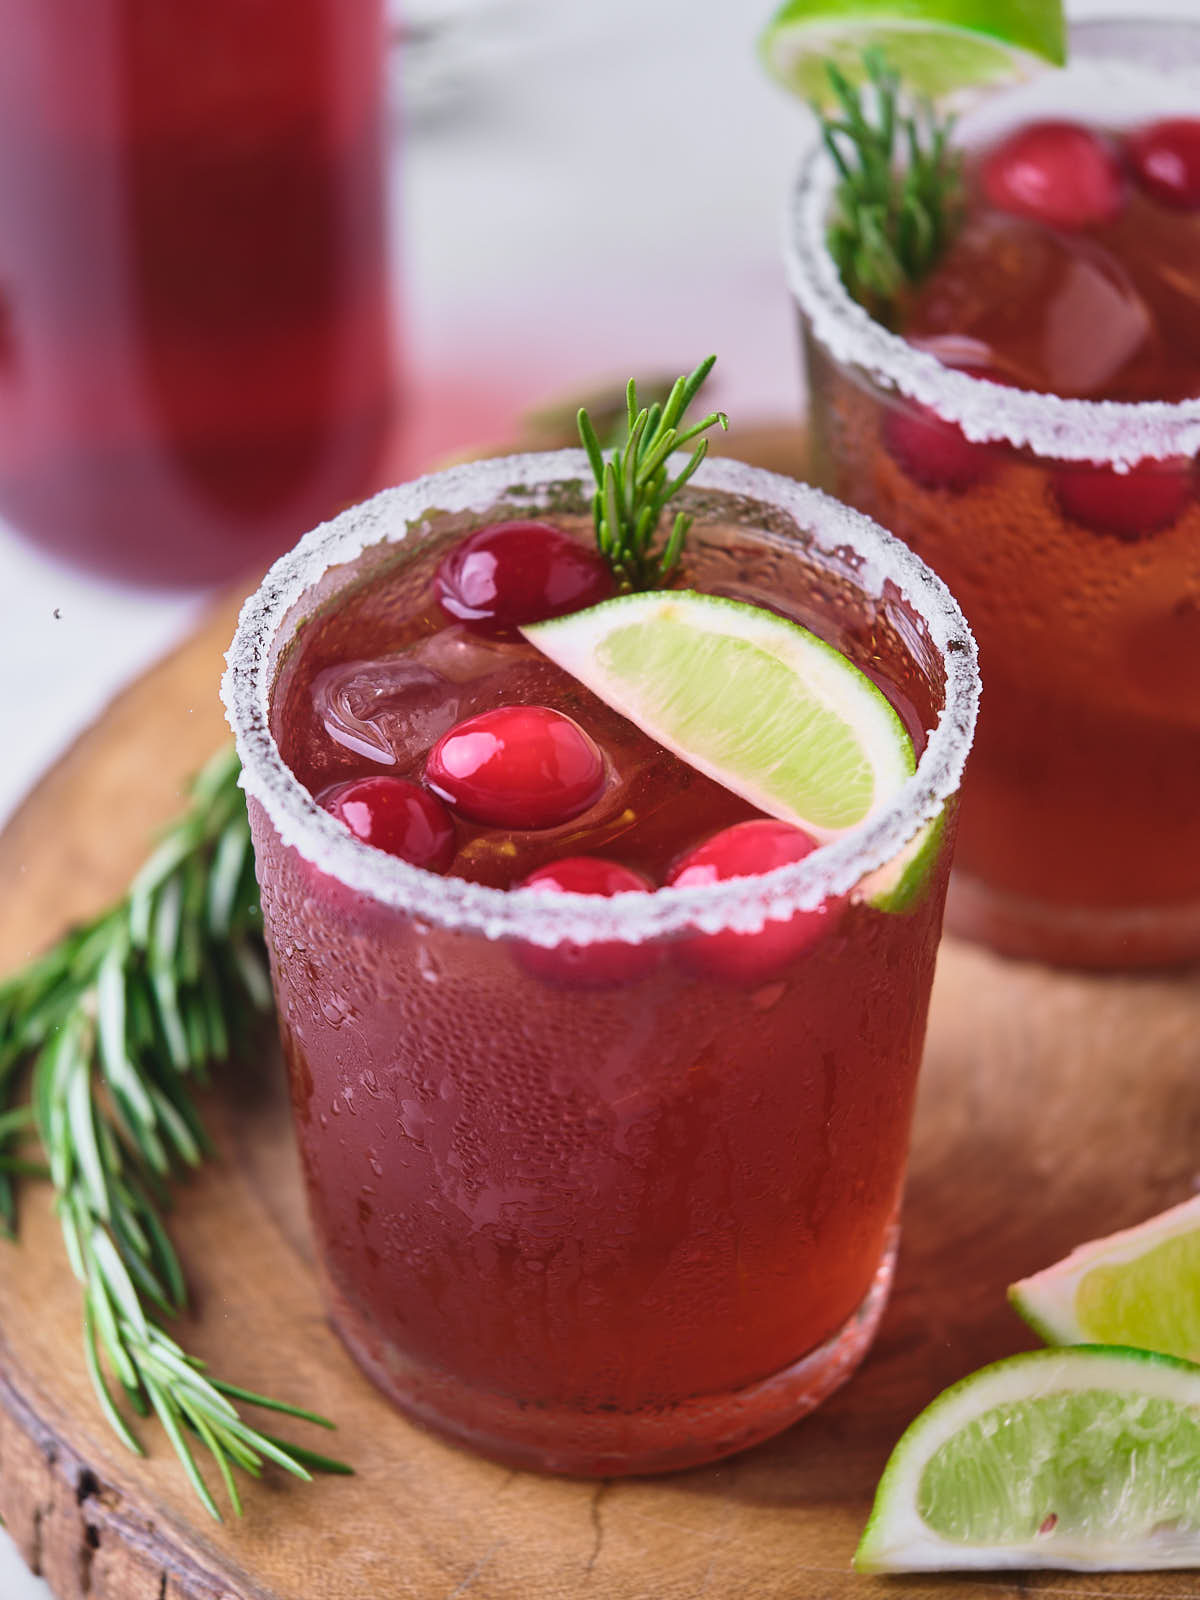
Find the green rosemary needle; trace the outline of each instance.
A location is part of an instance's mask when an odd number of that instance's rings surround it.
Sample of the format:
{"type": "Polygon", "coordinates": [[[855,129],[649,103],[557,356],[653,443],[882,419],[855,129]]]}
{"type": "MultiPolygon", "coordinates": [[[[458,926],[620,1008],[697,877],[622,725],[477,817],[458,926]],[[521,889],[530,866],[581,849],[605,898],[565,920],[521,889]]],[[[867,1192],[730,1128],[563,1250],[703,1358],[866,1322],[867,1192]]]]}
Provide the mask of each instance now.
{"type": "Polygon", "coordinates": [[[962,213],[961,158],[948,143],[953,122],[927,105],[907,114],[901,109],[900,80],[877,50],[864,54],[866,84],[856,89],[832,62],[826,66],[841,116],[820,114],[821,137],[840,174],[826,241],[849,293],[880,321],[894,326],[905,292],[928,274],[959,227],[962,213]]]}
{"type": "Polygon", "coordinates": [[[728,422],[724,413],[713,412],[691,427],[683,428],[684,415],[715,363],[716,355],[708,357],[691,374],[677,378],[665,400],[639,408],[636,381],[630,378],[626,393],[626,438],[606,459],[586,407],[578,409],[577,426],[596,480],[593,515],[597,545],[622,591],[637,591],[661,585],[676,565],[693,518],[682,512],[677,513],[670,533],[660,549],[657,544],[659,522],[664,508],[695,472],[707,453],[708,441],[702,438],[677,476],[668,477],[668,461],[672,454],[716,424],[727,430],[728,422]]]}
{"type": "Polygon", "coordinates": [[[114,1386],[140,1416],[158,1416],[197,1494],[213,1517],[221,1514],[195,1460],[196,1448],[212,1457],[235,1513],[241,1510],[233,1468],[258,1476],[267,1460],[306,1480],[314,1470],[348,1472],[344,1465],[283,1442],[245,1423],[235,1401],[329,1427],[324,1418],[219,1381],[169,1337],[159,1320],[186,1309],[183,1271],[162,1219],[170,1178],[202,1161],[209,1147],[193,1095],[213,1064],[237,1052],[271,1003],[247,815],[238,784],[239,767],[232,746],[211,760],[192,784],[190,808],[167,831],[119,904],[64,936],[51,950],[0,984],[0,1230],[16,1233],[15,1177],[36,1169],[21,1153],[34,1137],[45,1155],[69,1262],[83,1290],[84,1355],[100,1407],[123,1443],[140,1454],[140,1446],[114,1396],[114,1386]],[[29,1105],[16,1103],[31,1063],[29,1105]]]}

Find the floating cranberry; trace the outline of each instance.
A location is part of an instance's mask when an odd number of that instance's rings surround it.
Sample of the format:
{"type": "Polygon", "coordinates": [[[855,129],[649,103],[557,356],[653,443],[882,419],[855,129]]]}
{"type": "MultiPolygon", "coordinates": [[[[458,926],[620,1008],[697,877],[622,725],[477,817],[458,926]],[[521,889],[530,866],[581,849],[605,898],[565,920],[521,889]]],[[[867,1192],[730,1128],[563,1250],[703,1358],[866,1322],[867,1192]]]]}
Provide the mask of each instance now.
{"type": "MultiPolygon", "coordinates": [[[[925,487],[962,493],[987,477],[995,464],[996,448],[987,444],[968,440],[958,425],[941,417],[933,408],[906,398],[887,404],[883,424],[884,446],[911,479],[925,487]]],[[[979,367],[957,368],[972,377],[1001,381],[993,371],[979,367]]]]}
{"type": "Polygon", "coordinates": [[[1052,490],[1065,516],[1091,531],[1132,543],[1157,533],[1177,521],[1193,494],[1193,469],[1191,461],[1178,458],[1165,461],[1145,460],[1122,474],[1106,464],[1081,463],[1062,466],[1052,476],[1052,490]]]}
{"type": "Polygon", "coordinates": [[[1112,221],[1121,210],[1125,196],[1122,169],[1115,151],[1107,140],[1088,129],[1069,122],[1046,121],[1027,124],[1004,139],[983,159],[981,179],[987,201],[998,209],[1063,229],[1076,229],[1112,221]]]}
{"type": "Polygon", "coordinates": [[[319,796],[319,803],[363,842],[430,871],[444,872],[454,858],[456,847],[454,822],[439,799],[415,784],[390,776],[372,776],[336,785],[319,796]]]}
{"type": "MultiPolygon", "coordinates": [[[[841,901],[828,901],[813,911],[799,911],[787,920],[766,922],[760,931],[748,932],[728,931],[690,936],[678,948],[689,965],[703,973],[740,982],[760,982],[778,974],[794,959],[824,936],[834,925],[841,909],[841,901]]],[[[771,818],[741,823],[720,832],[686,855],[673,869],[667,881],[675,887],[699,887],[732,878],[758,876],[786,864],[802,860],[818,847],[816,841],[798,827],[771,818]]]]}
{"type": "Polygon", "coordinates": [[[1130,163],[1141,187],[1156,200],[1169,208],[1186,211],[1200,209],[1200,119],[1176,118],[1158,122],[1130,135],[1127,146],[1130,163]]]}
{"type": "Polygon", "coordinates": [[[437,742],[427,760],[426,779],[433,791],[470,820],[494,827],[527,830],[555,827],[581,813],[597,800],[604,787],[604,764],[596,744],[570,717],[544,706],[508,706],[482,713],[457,724],[437,742]]]}
{"type": "Polygon", "coordinates": [[[484,630],[507,628],[562,615],[597,603],[613,594],[613,579],[599,555],[551,524],[533,521],[512,521],[485,526],[456,545],[442,560],[434,580],[435,593],[443,611],[484,630]]]}
{"type": "MultiPolygon", "coordinates": [[[[662,953],[661,945],[609,941],[580,946],[565,941],[550,949],[523,942],[517,949],[522,966],[539,977],[556,982],[584,987],[602,987],[640,978],[660,964],[662,953]]],[[[654,886],[640,874],[622,865],[595,857],[581,856],[566,858],[537,869],[514,887],[561,893],[609,896],[625,892],[650,892],[654,886]]]]}
{"type": "Polygon", "coordinates": [[[925,487],[961,493],[984,479],[991,465],[991,453],[986,446],[968,440],[957,425],[942,418],[930,407],[907,401],[900,405],[888,406],[883,431],[885,447],[911,479],[925,487]]]}

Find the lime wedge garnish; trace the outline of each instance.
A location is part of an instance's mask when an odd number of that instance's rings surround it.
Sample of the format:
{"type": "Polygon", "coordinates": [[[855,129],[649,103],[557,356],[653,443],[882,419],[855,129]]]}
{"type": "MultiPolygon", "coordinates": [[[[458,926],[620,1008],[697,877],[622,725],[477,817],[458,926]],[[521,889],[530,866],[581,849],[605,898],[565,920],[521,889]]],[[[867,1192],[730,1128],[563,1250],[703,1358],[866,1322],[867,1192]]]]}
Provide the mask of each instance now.
{"type": "Polygon", "coordinates": [[[923,898],[941,854],[945,833],[945,812],[941,811],[932,821],[924,825],[904,849],[890,862],[869,876],[862,885],[862,896],[873,908],[895,914],[907,912],[915,908],[923,898]]]}
{"type": "Polygon", "coordinates": [[[863,822],[877,807],[888,802],[915,769],[912,740],[884,694],[850,661],[805,628],[748,603],[691,592],[660,591],[622,596],[584,611],[520,629],[527,640],[663,746],[769,815],[797,824],[824,842],[863,822]]]}
{"type": "Polygon", "coordinates": [[[1138,1226],[1080,1246],[1059,1263],[1011,1286],[1008,1296],[1019,1313],[1051,1344],[1071,1344],[1087,1342],[1118,1343],[1170,1354],[1194,1361],[1200,1359],[1200,1196],[1156,1216],[1138,1226]]]}
{"type": "Polygon", "coordinates": [[[864,51],[878,48],[909,89],[933,99],[957,90],[1011,78],[1027,72],[1034,59],[1061,65],[1065,59],[1066,33],[1061,0],[785,0],[761,37],[760,49],[767,68],[783,85],[817,105],[829,104],[832,96],[825,62],[832,61],[853,81],[862,81],[864,51]]]}
{"type": "Polygon", "coordinates": [[[889,1459],[854,1563],[861,1572],[1052,1567],[1087,1570],[1200,1566],[1200,1367],[1170,1357],[1110,1346],[1079,1346],[1022,1354],[978,1371],[942,1394],[908,1428],[889,1459]]]}

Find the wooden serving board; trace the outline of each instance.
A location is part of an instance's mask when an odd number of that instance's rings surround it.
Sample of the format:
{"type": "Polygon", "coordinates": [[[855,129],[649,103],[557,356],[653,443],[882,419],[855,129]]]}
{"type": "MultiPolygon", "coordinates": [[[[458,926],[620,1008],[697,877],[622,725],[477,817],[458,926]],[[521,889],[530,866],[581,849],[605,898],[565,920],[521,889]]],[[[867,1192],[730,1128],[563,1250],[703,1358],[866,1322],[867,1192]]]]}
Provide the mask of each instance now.
{"type": "MultiPolygon", "coordinates": [[[[1200,1574],[955,1576],[875,1581],[853,1575],[848,1564],[886,1455],[908,1420],[943,1387],[980,1364],[1034,1343],[1004,1302],[1006,1283],[1057,1258],[1079,1241],[1132,1223],[1193,1193],[1200,1164],[1200,988],[1193,978],[1099,978],[1041,970],[948,942],[942,952],[931,1018],[896,1289],[874,1350],[859,1374],[819,1412],[773,1441],[728,1462],[659,1479],[580,1483],[507,1470],[449,1446],[404,1421],[362,1378],[326,1325],[314,1280],[276,1052],[227,1074],[207,1105],[220,1159],[180,1190],[173,1223],[194,1295],[195,1312],[178,1333],[230,1380],[319,1408],[341,1423],[333,1448],[356,1465],[357,1477],[300,1485],[279,1474],[248,1488],[245,1520],[216,1525],[199,1509],[157,1425],[142,1426],[148,1457],[129,1456],[108,1431],[92,1398],[82,1359],[79,1301],[45,1189],[26,1187],[20,1245],[0,1245],[0,1517],[61,1600],[656,1600],[867,1600],[873,1596],[1200,1597],[1200,1574]]],[[[149,831],[179,807],[183,781],[224,737],[216,686],[237,606],[221,605],[195,637],[122,696],[41,783],[0,840],[0,971],[43,946],[68,923],[117,895],[144,854],[149,831]]],[[[741,435],[741,453],[780,460],[779,442],[741,435]]]]}

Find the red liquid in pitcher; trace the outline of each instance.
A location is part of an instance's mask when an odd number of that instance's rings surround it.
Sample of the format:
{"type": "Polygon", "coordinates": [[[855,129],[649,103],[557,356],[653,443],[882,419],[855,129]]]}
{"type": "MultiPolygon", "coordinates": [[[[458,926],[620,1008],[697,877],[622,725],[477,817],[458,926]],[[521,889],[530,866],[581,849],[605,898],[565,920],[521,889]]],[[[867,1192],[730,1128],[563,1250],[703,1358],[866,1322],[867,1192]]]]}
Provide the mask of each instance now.
{"type": "Polygon", "coordinates": [[[0,0],[0,498],[0,514],[34,541],[78,564],[144,583],[212,581],[260,565],[364,488],[388,409],[389,359],[382,214],[381,11],[378,0],[170,0],[91,0],[83,7],[0,0]]]}

